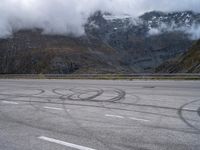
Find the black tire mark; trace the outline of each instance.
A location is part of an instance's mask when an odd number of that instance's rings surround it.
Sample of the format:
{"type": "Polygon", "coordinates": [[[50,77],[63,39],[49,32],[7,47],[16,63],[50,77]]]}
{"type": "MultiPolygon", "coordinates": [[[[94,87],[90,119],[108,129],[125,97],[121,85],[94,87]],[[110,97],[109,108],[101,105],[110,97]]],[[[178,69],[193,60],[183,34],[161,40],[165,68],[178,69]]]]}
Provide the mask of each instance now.
{"type": "MultiPolygon", "coordinates": [[[[58,90],[63,90],[63,89],[53,89],[53,91],[54,93],[62,96],[61,99],[63,100],[68,99],[66,100],[77,101],[85,101],[102,102],[106,101],[111,102],[113,102],[123,100],[121,99],[125,98],[126,92],[122,90],[118,89],[114,89],[113,92],[118,94],[117,96],[110,99],[105,100],[95,99],[104,93],[105,91],[102,89],[92,90],[88,89],[84,90],[80,89],[70,89],[68,90],[74,93],[74,94],[69,95],[69,94],[67,95],[59,93],[58,90]],[[85,98],[81,98],[80,96],[84,94],[91,93],[89,92],[93,92],[97,93],[89,97],[85,98]],[[73,98],[75,96],[78,98],[73,98]]],[[[67,89],[64,89],[64,91],[65,90],[67,89]]]]}
{"type": "MultiPolygon", "coordinates": [[[[178,117],[169,115],[161,114],[154,113],[145,111],[138,111],[136,110],[123,108],[113,107],[104,106],[104,107],[97,105],[81,104],[69,103],[65,102],[65,105],[74,106],[88,107],[99,108],[111,109],[116,110],[120,110],[130,112],[137,112],[145,114],[149,114],[162,116],[176,118],[180,118],[178,117]]],[[[151,107],[152,109],[152,106],[136,104],[127,103],[111,102],[105,102],[103,103],[114,104],[112,103],[117,104],[121,104],[129,106],[129,105],[133,105],[133,106],[135,105],[139,107],[141,106],[142,107],[151,107]]],[[[64,103],[60,102],[47,102],[43,101],[31,100],[32,103],[47,104],[53,104],[57,105],[61,104],[61,105],[64,103]]],[[[180,109],[175,108],[171,108],[165,107],[155,106],[155,108],[159,108],[163,109],[170,110],[178,111],[180,109]]],[[[29,103],[29,101],[27,100],[11,100],[14,102],[20,102],[29,103]]],[[[198,112],[195,110],[187,110],[185,111],[192,112],[198,112]]],[[[0,101],[4,101],[6,99],[0,99],[0,101]]],[[[196,121],[197,120],[193,120],[189,119],[192,121],[196,121]]],[[[47,97],[42,97],[45,98],[47,97]]],[[[97,102],[92,102],[95,103],[97,102]]]]}
{"type": "MultiPolygon", "coordinates": [[[[35,89],[33,90],[38,90],[39,92],[39,93],[28,95],[24,96],[26,95],[22,95],[16,94],[17,95],[4,94],[0,94],[1,95],[2,95],[6,98],[0,99],[0,101],[3,100],[10,101],[14,101],[18,102],[18,100],[12,100],[18,98],[23,98],[21,97],[26,98],[32,99],[31,98],[33,97],[30,97],[36,95],[40,95],[46,92],[44,91],[46,90],[40,89],[35,89]]],[[[30,101],[31,100],[27,101],[29,104],[30,106],[30,101]]]]}
{"type": "Polygon", "coordinates": [[[29,100],[28,104],[36,110],[34,111],[38,113],[40,110],[41,109],[37,107],[33,104],[32,103],[31,98],[29,98],[29,100]]]}
{"type": "MultiPolygon", "coordinates": [[[[91,100],[97,101],[95,100],[94,100],[95,98],[103,94],[104,91],[101,89],[97,90],[91,91],[86,91],[80,92],[77,99],[73,98],[72,97],[76,95],[76,93],[68,96],[67,98],[68,100],[81,101],[93,101],[91,100]],[[86,94],[89,92],[95,92],[97,93],[92,96],[85,98],[80,98],[81,95],[86,94]]],[[[76,92],[77,91],[71,90],[72,92],[76,92]]],[[[100,100],[96,100],[98,101],[100,100]]]]}
{"type": "MultiPolygon", "coordinates": [[[[196,100],[192,101],[183,105],[179,108],[178,112],[177,112],[181,120],[185,123],[190,127],[194,129],[199,133],[200,133],[200,129],[191,124],[188,120],[184,118],[183,113],[184,110],[183,110],[185,106],[186,106],[193,103],[200,101],[200,100],[196,100]]],[[[197,111],[194,111],[198,113],[198,109],[197,111]]]]}
{"type": "Polygon", "coordinates": [[[67,96],[66,95],[58,92],[58,90],[67,90],[69,89],[65,89],[57,88],[58,89],[53,89],[52,92],[58,95],[65,96],[63,95],[67,96]]]}
{"type": "MultiPolygon", "coordinates": [[[[41,108],[42,107],[37,106],[33,104],[32,104],[31,108],[32,106],[38,110],[37,112],[40,112],[38,111],[43,112],[54,116],[59,117],[63,119],[66,119],[66,116],[58,115],[60,114],[53,113],[41,108]]],[[[79,120],[90,122],[90,121],[98,123],[106,123],[108,122],[96,121],[87,119],[79,118],[79,120]]],[[[123,125],[122,129],[123,128],[129,129],[132,128],[132,125],[123,125]]],[[[2,113],[3,115],[3,113],[0,109],[0,115],[2,113]]],[[[111,124],[113,123],[109,123],[109,125],[111,124]]],[[[5,113],[4,116],[6,116],[5,113]]],[[[1,107],[1,102],[0,105],[1,107]]],[[[114,123],[113,125],[115,125],[114,123]]],[[[19,118],[18,119],[19,121],[19,118]]]]}
{"type": "MultiPolygon", "coordinates": [[[[38,123],[36,124],[35,125],[33,121],[32,123],[28,121],[20,120],[18,117],[17,119],[12,117],[9,115],[7,115],[0,110],[1,117],[2,116],[4,116],[4,118],[3,120],[19,124],[27,126],[33,128],[47,131],[54,132],[65,135],[69,135],[69,133],[65,131],[64,132],[57,129],[60,129],[58,128],[53,128],[53,127],[51,128],[42,126],[38,123]]],[[[86,129],[79,125],[81,124],[77,122],[68,112],[67,110],[66,112],[66,106],[62,107],[64,108],[65,113],[67,113],[67,120],[70,116],[70,119],[74,122],[76,126],[80,128],[83,132],[87,133],[89,135],[86,135],[82,136],[82,133],[81,136],[83,137],[87,139],[92,140],[93,140],[94,137],[99,143],[100,141],[102,145],[103,144],[103,145],[108,147],[108,144],[106,144],[101,141],[98,139],[91,133],[86,129]],[[89,137],[87,136],[90,135],[89,137]],[[92,138],[91,136],[92,134],[92,138]]],[[[34,108],[35,108],[37,112],[39,111],[47,113],[47,111],[46,111],[42,109],[38,106],[34,106],[36,105],[32,104],[31,97],[29,100],[29,104],[34,108]]],[[[66,115],[65,117],[63,116],[58,115],[50,112],[48,112],[48,115],[49,114],[60,117],[64,119],[66,119],[66,115]]],[[[76,135],[76,133],[74,134],[75,133],[70,133],[70,135],[80,137],[80,135],[76,135]]],[[[22,117],[21,119],[23,119],[22,117]]]]}
{"type": "MultiPolygon", "coordinates": [[[[29,102],[28,102],[30,106],[32,106],[35,110],[36,112],[40,111],[40,108],[36,107],[33,103],[32,105],[32,97],[26,97],[29,98],[29,102]]],[[[41,89],[40,92],[41,93],[35,94],[33,95],[39,95],[45,93],[45,90],[41,89]]]]}
{"type": "MultiPolygon", "coordinates": [[[[121,114],[119,114],[115,111],[113,111],[115,110],[111,108],[113,107],[109,107],[109,105],[113,105],[115,103],[117,104],[117,102],[114,102],[111,101],[110,103],[106,103],[106,104],[105,106],[105,102],[103,102],[101,103],[102,107],[103,108],[108,110],[112,113],[119,115],[121,114]]],[[[134,96],[136,99],[137,100],[133,103],[136,103],[140,101],[141,100],[140,97],[139,97],[135,95],[134,96]]],[[[119,97],[117,97],[121,99],[120,100],[122,99],[119,97]]],[[[124,96],[125,98],[125,95],[124,96]]]]}
{"type": "Polygon", "coordinates": [[[148,127],[148,128],[157,129],[162,129],[172,131],[180,132],[188,134],[193,134],[200,135],[200,133],[193,130],[194,131],[189,131],[178,128],[163,127],[156,125],[150,125],[146,126],[148,125],[142,125],[148,127]]]}
{"type": "Polygon", "coordinates": [[[70,135],[78,137],[82,136],[83,137],[87,139],[89,138],[86,136],[81,135],[83,134],[75,134],[71,132],[69,131],[71,130],[60,130],[63,128],[55,128],[53,127],[55,126],[51,127],[44,125],[42,125],[38,123],[36,123],[33,121],[34,122],[20,120],[19,118],[17,119],[8,115],[7,115],[0,110],[0,114],[5,118],[1,119],[9,122],[11,122],[16,123],[22,125],[36,129],[47,131],[55,133],[58,133],[64,135],[70,135]]]}
{"type": "MultiPolygon", "coordinates": [[[[177,108],[164,107],[160,106],[148,105],[143,105],[135,103],[114,102],[104,101],[103,102],[103,106],[88,105],[80,104],[76,104],[66,103],[65,101],[65,105],[70,105],[86,107],[91,107],[102,108],[116,110],[121,110],[125,111],[138,112],[146,114],[147,113],[149,114],[162,116],[176,118],[178,117],[174,116],[162,114],[160,114],[144,111],[139,111],[127,109],[112,107],[106,107],[105,104],[121,104],[125,105],[130,106],[130,105],[140,107],[148,107],[157,108],[173,110],[177,110],[177,108]]],[[[31,103],[35,103],[46,104],[63,104],[59,102],[48,102],[50,101],[46,102],[42,101],[31,100],[31,103]]],[[[56,98],[57,100],[57,97],[53,96],[55,97],[50,97],[34,96],[17,96],[20,97],[29,97],[36,98],[47,99],[47,98],[51,99],[56,98]]],[[[25,102],[29,103],[29,101],[23,100],[13,100],[11,101],[20,102],[25,102]]],[[[54,89],[53,91],[54,93],[62,95],[62,94],[56,91],[60,89],[54,89]]],[[[39,89],[37,90],[41,90],[41,92],[37,94],[41,94],[45,92],[44,90],[39,89]]],[[[186,111],[193,112],[198,112],[193,110],[188,110],[186,111]]],[[[5,98],[4,99],[0,99],[1,100],[10,100],[5,98]]],[[[190,118],[190,121],[197,121],[195,120],[191,120],[190,118]]],[[[15,98],[17,97],[13,97],[13,95],[12,94],[12,98],[15,98]]],[[[90,101],[93,102],[99,102],[97,101],[90,101]]],[[[102,104],[102,101],[100,101],[101,102],[102,104]]]]}
{"type": "MultiPolygon", "coordinates": [[[[107,108],[107,109],[113,109],[113,108],[110,107],[105,107],[104,105],[103,108],[107,108]]],[[[32,102],[35,102],[30,99],[29,101],[32,103],[32,102]]],[[[64,102],[64,104],[66,108],[66,105],[69,105],[64,102]]],[[[121,110],[121,109],[114,108],[114,110],[116,109],[116,110],[121,110]]],[[[51,103],[48,101],[48,102],[44,102],[44,103],[51,103]]],[[[53,104],[57,104],[57,103],[52,102],[53,104]]],[[[196,111],[199,114],[199,110],[198,111],[196,111]]],[[[36,104],[38,101],[36,101],[36,104]]],[[[112,102],[109,102],[111,104],[112,102]]],[[[61,104],[61,103],[58,103],[58,104],[61,104]]],[[[121,103],[122,105],[123,103],[121,103]]],[[[125,102],[124,104],[126,104],[125,102]]],[[[127,104],[128,106],[129,104],[127,104]]],[[[100,106],[98,106],[99,108],[100,106]]],[[[104,102],[105,103],[105,102],[104,102]]],[[[115,103],[116,103],[116,102],[115,103]]],[[[63,103],[62,103],[63,104],[63,103]]],[[[90,106],[91,107],[91,106],[90,106]]],[[[102,107],[101,108],[102,108],[102,107]]],[[[200,109],[200,108],[199,108],[200,109]]],[[[192,111],[193,112],[193,111],[192,111]]],[[[55,114],[54,114],[55,115],[55,114]]]]}
{"type": "MultiPolygon", "coordinates": [[[[45,111],[41,108],[40,107],[35,105],[36,104],[32,104],[34,103],[32,102],[37,103],[31,99],[34,98],[42,98],[47,100],[48,102],[46,103],[51,103],[51,100],[47,98],[49,97],[36,97],[34,96],[40,95],[46,92],[44,91],[46,90],[40,89],[34,89],[40,91],[40,92],[35,94],[24,96],[26,95],[14,95],[16,96],[12,95],[12,98],[18,98],[22,97],[25,98],[23,97],[30,99],[28,100],[27,101],[28,105],[34,108],[36,113],[40,111],[41,112],[43,112],[48,113],[52,115],[56,115],[53,113],[49,113],[50,112],[45,111]]],[[[9,96],[9,98],[5,98],[0,100],[0,101],[3,100],[10,101],[10,98],[9,96]]],[[[11,100],[11,101],[15,101],[18,102],[18,100],[11,100]]],[[[57,115],[58,118],[58,116],[60,117],[62,116],[57,115]]],[[[25,102],[24,100],[23,102],[25,102]]]]}
{"type": "Polygon", "coordinates": [[[110,102],[114,102],[119,101],[125,98],[126,92],[122,90],[118,89],[115,90],[115,92],[119,95],[113,98],[108,100],[110,102]]]}
{"type": "Polygon", "coordinates": [[[200,117],[200,106],[197,111],[197,112],[200,117]]]}
{"type": "Polygon", "coordinates": [[[61,95],[60,99],[63,103],[63,105],[62,105],[66,115],[66,117],[69,117],[76,126],[87,134],[88,134],[91,139],[94,139],[98,142],[104,145],[104,147],[110,150],[114,149],[110,147],[110,145],[105,142],[97,137],[96,135],[87,129],[82,126],[80,122],[76,121],[78,120],[74,118],[67,110],[65,103],[65,101],[62,97],[61,95]]]}
{"type": "Polygon", "coordinates": [[[11,96],[18,97],[22,97],[35,96],[40,95],[46,92],[44,91],[46,90],[40,89],[31,89],[34,90],[40,91],[38,93],[30,94],[6,94],[0,93],[0,95],[5,96],[11,96]]]}

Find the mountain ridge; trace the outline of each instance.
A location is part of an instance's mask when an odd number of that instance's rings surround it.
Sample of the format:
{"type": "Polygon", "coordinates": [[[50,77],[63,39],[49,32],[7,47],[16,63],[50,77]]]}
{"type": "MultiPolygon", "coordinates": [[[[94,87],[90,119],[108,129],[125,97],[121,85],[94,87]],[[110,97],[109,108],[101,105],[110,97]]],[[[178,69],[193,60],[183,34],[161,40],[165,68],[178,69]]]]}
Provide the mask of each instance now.
{"type": "Polygon", "coordinates": [[[81,37],[75,37],[55,35],[48,35],[42,34],[42,31],[38,29],[28,30],[23,30],[15,32],[12,37],[5,39],[0,39],[0,73],[64,73],[62,74],[71,73],[147,73],[151,73],[155,72],[156,68],[165,62],[182,54],[187,53],[187,51],[195,40],[191,39],[189,33],[187,33],[182,30],[166,30],[163,28],[159,29],[159,25],[168,20],[169,25],[173,23],[173,28],[179,28],[180,22],[186,23],[184,26],[190,27],[194,23],[200,25],[200,15],[189,11],[187,12],[166,13],[156,12],[155,11],[146,13],[137,19],[131,17],[127,15],[113,17],[112,14],[108,13],[97,12],[90,17],[87,24],[85,24],[85,35],[81,37]],[[149,34],[152,28],[159,30],[159,33],[153,34],[149,34]],[[181,22],[178,18],[182,16],[181,22]],[[179,22],[173,21],[178,19],[179,22]],[[187,17],[191,15],[190,19],[187,17]],[[186,22],[186,19],[190,20],[186,22]],[[167,18],[166,16],[171,16],[167,18]]]}

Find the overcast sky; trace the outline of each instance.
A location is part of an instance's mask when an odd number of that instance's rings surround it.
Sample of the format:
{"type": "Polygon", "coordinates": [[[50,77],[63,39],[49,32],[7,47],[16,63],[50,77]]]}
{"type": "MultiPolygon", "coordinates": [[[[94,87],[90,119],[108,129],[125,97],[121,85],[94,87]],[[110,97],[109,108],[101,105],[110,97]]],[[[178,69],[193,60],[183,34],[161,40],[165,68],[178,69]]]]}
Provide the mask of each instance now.
{"type": "Polygon", "coordinates": [[[83,34],[84,32],[83,24],[85,24],[89,16],[93,13],[98,10],[107,11],[111,12],[115,14],[129,14],[133,16],[137,16],[145,12],[153,10],[169,11],[192,10],[200,13],[200,0],[0,0],[0,37],[4,37],[11,34],[13,30],[28,28],[43,28],[45,33],[58,34],[67,34],[72,33],[78,36],[83,34]]]}

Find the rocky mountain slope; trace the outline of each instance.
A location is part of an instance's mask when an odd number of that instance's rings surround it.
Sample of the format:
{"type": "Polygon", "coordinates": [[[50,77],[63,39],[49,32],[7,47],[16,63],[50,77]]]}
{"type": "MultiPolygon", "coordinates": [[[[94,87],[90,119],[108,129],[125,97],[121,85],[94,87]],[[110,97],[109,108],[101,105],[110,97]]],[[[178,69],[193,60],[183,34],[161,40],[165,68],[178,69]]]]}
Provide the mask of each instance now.
{"type": "Polygon", "coordinates": [[[181,56],[173,60],[169,61],[166,62],[157,68],[156,72],[163,73],[200,73],[200,40],[194,44],[190,50],[181,56]]]}
{"type": "Polygon", "coordinates": [[[62,36],[56,36],[42,35],[40,30],[25,30],[15,33],[12,38],[6,39],[0,41],[0,73],[16,73],[25,74],[23,73],[34,74],[43,73],[47,74],[52,73],[56,74],[61,73],[61,74],[72,73],[104,73],[123,72],[127,72],[125,70],[134,71],[120,65],[120,61],[118,58],[117,52],[112,48],[108,46],[100,41],[94,38],[86,39],[88,38],[73,38],[62,36]]]}
{"type": "Polygon", "coordinates": [[[138,18],[134,18],[127,15],[116,16],[109,13],[105,13],[97,12],[88,19],[88,23],[85,26],[85,35],[81,37],[76,37],[53,35],[43,35],[41,30],[37,29],[30,30],[16,31],[13,36],[7,39],[0,39],[0,73],[132,73],[139,72],[137,73],[155,72],[156,68],[166,61],[186,53],[188,49],[192,44],[195,41],[193,35],[191,35],[193,26],[200,25],[200,15],[189,11],[168,13],[158,12],[152,12],[146,13],[138,18]]]}
{"type": "Polygon", "coordinates": [[[118,50],[121,54],[121,58],[126,65],[131,66],[137,70],[137,72],[154,72],[155,68],[167,60],[182,54],[190,47],[193,42],[190,33],[186,32],[190,30],[194,24],[200,24],[200,15],[189,11],[183,12],[165,13],[159,12],[150,12],[143,15],[138,18],[133,18],[127,15],[121,16],[113,16],[110,14],[102,14],[99,12],[90,18],[89,22],[86,29],[87,34],[94,35],[112,47],[118,50]]]}

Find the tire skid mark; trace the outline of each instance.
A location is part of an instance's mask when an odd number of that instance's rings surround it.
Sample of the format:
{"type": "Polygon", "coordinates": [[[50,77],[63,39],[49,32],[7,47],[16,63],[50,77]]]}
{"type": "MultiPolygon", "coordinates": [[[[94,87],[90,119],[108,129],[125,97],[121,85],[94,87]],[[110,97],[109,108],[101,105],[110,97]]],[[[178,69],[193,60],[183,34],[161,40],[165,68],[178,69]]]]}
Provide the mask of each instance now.
{"type": "Polygon", "coordinates": [[[1,119],[9,122],[11,122],[16,123],[22,125],[32,128],[46,131],[51,132],[60,133],[58,134],[64,135],[68,135],[80,137],[81,136],[87,139],[87,136],[84,136],[79,134],[75,134],[71,132],[68,130],[60,130],[60,128],[54,128],[49,126],[41,125],[40,124],[28,121],[24,121],[19,119],[19,118],[17,119],[13,117],[12,117],[9,115],[7,115],[0,110],[0,114],[5,118],[1,119]]]}
{"type": "Polygon", "coordinates": [[[57,91],[60,90],[67,90],[67,89],[54,89],[52,90],[54,93],[62,96],[61,98],[64,100],[65,99],[73,101],[86,101],[101,102],[106,101],[111,102],[118,101],[124,98],[126,94],[126,92],[118,89],[111,89],[109,90],[113,92],[114,93],[112,94],[117,93],[117,96],[113,97],[114,98],[104,100],[98,99],[96,98],[98,97],[105,93],[105,90],[101,89],[93,88],[95,89],[79,89],[74,88],[72,89],[68,89],[68,92],[69,91],[73,93],[74,94],[61,94],[61,93],[57,91]],[[81,95],[91,93],[93,92],[97,93],[93,95],[85,98],[81,98],[81,95]],[[76,96],[78,98],[72,98],[76,96]]]}
{"type": "MultiPolygon", "coordinates": [[[[32,104],[36,109],[37,107],[36,111],[38,111],[39,110],[44,112],[47,113],[46,111],[40,109],[42,108],[35,106],[35,103],[47,104],[51,103],[52,104],[62,104],[65,109],[67,105],[72,105],[90,107],[106,108],[112,110],[127,110],[125,109],[115,108],[103,106],[98,106],[84,105],[74,104],[66,103],[67,99],[60,99],[63,101],[59,102],[51,102],[51,100],[49,100],[45,102],[40,102],[32,100],[32,98],[38,98],[36,97],[28,96],[24,96],[31,99],[29,99],[30,104],[32,104]]],[[[27,122],[23,120],[17,120],[17,118],[13,118],[13,120],[12,121],[12,116],[10,120],[11,121],[23,124],[31,127],[38,128],[43,128],[45,130],[49,131],[53,131],[62,133],[62,131],[58,131],[52,127],[45,128],[43,125],[38,125],[34,123],[32,125],[31,122],[27,122]]],[[[100,102],[103,104],[111,104],[113,103],[118,104],[133,105],[140,106],[140,104],[132,104],[119,102],[107,101],[100,102]]],[[[104,143],[106,147],[110,145],[107,144],[96,136],[94,133],[89,133],[91,132],[90,130],[88,134],[93,134],[94,138],[96,137],[98,138],[95,140],[99,140],[99,142],[104,143]]],[[[66,117],[62,116],[52,113],[49,112],[49,114],[50,114],[61,117],[67,119],[66,117]]],[[[199,115],[200,111],[200,107],[198,110],[191,112],[197,112],[199,115]]],[[[39,95],[45,92],[44,90],[37,94],[39,95]]],[[[78,126],[79,124],[80,126],[82,125],[78,122],[78,126]]],[[[86,132],[88,132],[88,130],[86,127],[86,132]]],[[[181,111],[185,111],[186,110],[182,109],[181,111]]],[[[131,110],[129,111],[133,111],[135,110],[131,110]]],[[[74,117],[75,121],[77,121],[76,119],[75,119],[74,117]]],[[[69,114],[68,110],[67,113],[69,114]]],[[[3,118],[6,119],[7,121],[7,118],[3,118]]],[[[199,131],[198,133],[195,134],[199,134],[199,131]]],[[[17,96],[21,97],[18,95],[17,95],[17,96]]],[[[43,97],[43,98],[47,99],[44,97],[43,97]]],[[[65,131],[66,133],[68,132],[66,131],[65,131]]],[[[92,101],[95,102],[97,101],[92,101]]],[[[184,108],[185,106],[182,107],[184,108]]],[[[16,98],[15,96],[14,98],[16,98]]],[[[147,111],[146,113],[148,113],[147,111]]],[[[187,119],[186,121],[188,121],[187,119]]],[[[62,97],[62,94],[61,95],[62,97]]],[[[125,98],[125,95],[124,96],[125,98]]],[[[84,127],[83,128],[84,130],[84,127]]]]}
{"type": "MultiPolygon", "coordinates": [[[[144,113],[146,114],[147,113],[149,114],[162,116],[169,117],[177,118],[179,117],[169,115],[159,114],[146,111],[139,111],[131,109],[130,111],[130,109],[114,107],[108,107],[109,104],[121,104],[129,106],[146,107],[159,108],[164,109],[175,110],[175,111],[179,109],[175,108],[165,107],[160,106],[146,105],[137,104],[137,102],[135,103],[116,102],[108,101],[101,101],[102,105],[103,106],[95,105],[79,104],[75,104],[67,103],[65,100],[65,105],[71,105],[75,106],[90,107],[103,108],[111,110],[119,110],[128,111],[144,113]]],[[[27,101],[28,100],[13,100],[11,101],[20,102],[27,102],[29,103],[31,101],[31,103],[48,104],[62,104],[62,102],[51,102],[51,100],[48,100],[48,102],[43,101],[31,100],[27,101]]],[[[55,97],[50,97],[34,96],[26,96],[28,99],[28,97],[35,98],[39,98],[46,99],[50,98],[55,99],[53,98],[58,99],[58,98],[54,96],[55,97]]],[[[62,96],[64,94],[59,93],[58,90],[64,90],[61,88],[57,89],[53,89],[53,92],[57,94],[58,95],[62,96]]],[[[45,90],[39,89],[37,89],[41,91],[41,92],[37,94],[41,94],[45,92],[45,90]]],[[[197,112],[197,110],[187,110],[193,112],[197,112]]],[[[0,99],[0,101],[3,100],[9,100],[6,98],[2,99],[0,99]]],[[[17,98],[13,96],[12,94],[12,98],[17,98]]],[[[99,102],[97,101],[90,101],[93,102],[99,102]]],[[[189,120],[194,121],[196,120],[193,120],[189,119],[189,120]]],[[[139,98],[138,101],[140,100],[139,98]]],[[[66,88],[65,90],[67,90],[66,88]]],[[[18,97],[20,97],[19,95],[18,97]]]]}
{"type": "MultiPolygon", "coordinates": [[[[112,108],[106,107],[104,102],[111,102],[118,101],[124,98],[126,94],[124,91],[117,89],[110,89],[108,90],[112,92],[113,93],[117,93],[117,96],[114,96],[113,98],[105,100],[95,99],[96,98],[100,96],[104,93],[106,92],[102,89],[96,88],[90,89],[92,88],[88,89],[84,89],[72,88],[74,89],[70,89],[68,90],[75,94],[72,94],[67,96],[67,99],[63,98],[65,97],[64,93],[63,95],[59,92],[56,91],[56,89],[52,91],[54,91],[54,93],[59,93],[60,96],[61,94],[61,100],[66,101],[66,100],[79,101],[87,101],[100,102],[101,106],[106,109],[107,109],[111,112],[113,112],[112,108]],[[81,98],[81,95],[90,93],[93,92],[97,93],[89,97],[85,98],[81,98]],[[78,98],[73,98],[75,96],[78,98]]],[[[66,90],[65,88],[64,90],[66,90]]]]}
{"type": "MultiPolygon", "coordinates": [[[[115,107],[111,107],[107,106],[109,104],[113,104],[111,103],[117,104],[121,104],[129,106],[131,105],[139,107],[141,106],[142,107],[148,107],[148,104],[147,106],[135,104],[128,103],[114,102],[102,102],[107,104],[107,105],[101,106],[94,104],[88,105],[90,104],[81,104],[69,103],[65,102],[65,105],[74,106],[89,107],[96,108],[100,108],[116,110],[120,110],[130,112],[137,112],[145,114],[149,114],[159,116],[164,116],[164,117],[180,119],[180,118],[175,116],[163,114],[160,114],[147,111],[141,110],[142,111],[131,109],[115,107]]],[[[64,103],[60,102],[48,102],[43,101],[31,100],[31,104],[32,103],[47,104],[53,104],[57,105],[61,104],[61,105],[64,103]]],[[[162,109],[166,109],[167,111],[167,109],[177,111],[180,109],[175,108],[171,108],[163,107],[165,108],[157,106],[155,106],[162,109]]],[[[29,103],[30,101],[26,100],[13,100],[11,101],[18,102],[29,103]]],[[[7,100],[7,99],[3,98],[5,99],[0,99],[0,101],[7,100]]],[[[192,121],[197,121],[195,120],[189,119],[192,121]]],[[[196,110],[194,111],[190,111],[193,112],[197,112],[196,110]]],[[[45,98],[47,97],[42,97],[45,98]]]]}
{"type": "MultiPolygon", "coordinates": [[[[20,118],[15,118],[11,116],[6,114],[0,110],[0,114],[5,118],[2,118],[6,121],[7,121],[19,124],[33,128],[47,131],[51,132],[55,132],[61,134],[66,135],[79,136],[80,138],[80,135],[76,135],[76,134],[70,132],[69,134],[68,130],[64,130],[64,131],[59,130],[59,128],[47,127],[43,125],[41,125],[38,123],[28,121],[24,120],[21,120],[24,118],[18,119],[20,118]]],[[[46,111],[42,109],[38,106],[36,106],[33,104],[32,103],[31,97],[29,100],[29,104],[36,109],[37,113],[39,111],[46,112],[46,111]]],[[[53,113],[48,113],[54,115],[61,117],[60,115],[57,115],[53,113]]],[[[85,136],[81,136],[87,139],[89,137],[85,136]]],[[[62,116],[63,119],[66,119],[66,117],[62,116]]]]}
{"type": "Polygon", "coordinates": [[[197,111],[197,112],[200,117],[200,106],[197,111]]]}
{"type": "MultiPolygon", "coordinates": [[[[61,133],[63,133],[63,131],[59,131],[53,128],[48,128],[41,126],[43,125],[36,124],[32,124],[26,121],[18,119],[12,117],[4,114],[5,117],[6,115],[6,120],[9,121],[20,124],[24,125],[38,129],[42,129],[43,130],[56,132],[61,133]]],[[[37,101],[33,101],[32,99],[33,97],[28,96],[24,96],[30,99],[26,101],[23,100],[21,101],[28,102],[30,106],[32,106],[35,110],[35,112],[39,112],[38,111],[47,113],[55,116],[60,117],[64,119],[69,119],[67,116],[67,118],[63,116],[59,115],[58,115],[54,113],[49,112],[43,109],[38,106],[35,105],[35,103],[39,102],[37,101]]],[[[42,104],[46,104],[53,103],[53,102],[50,101],[52,100],[47,100],[45,103],[43,100],[42,104]]],[[[62,102],[58,102],[60,103],[54,103],[55,104],[62,104],[62,102]]],[[[67,111],[68,113],[68,110],[64,110],[67,111]]],[[[12,97],[15,98],[17,97],[12,97]]],[[[77,135],[72,135],[75,136],[77,135]]],[[[18,97],[20,97],[19,95],[18,97]]],[[[16,101],[18,101],[17,99],[16,101]]],[[[67,132],[66,134],[68,134],[67,132]]],[[[64,133],[65,135],[65,132],[64,133]]]]}
{"type": "MultiPolygon", "coordinates": [[[[28,94],[21,94],[23,93],[19,94],[10,94],[0,93],[0,95],[7,96],[21,97],[25,97],[34,96],[40,95],[46,92],[44,91],[46,90],[40,89],[32,89],[29,91],[34,91],[32,90],[38,91],[38,93],[28,94]]],[[[22,88],[22,90],[23,90],[23,89],[22,88]]]]}
{"type": "Polygon", "coordinates": [[[63,103],[63,105],[62,105],[67,118],[69,117],[76,126],[80,129],[87,134],[88,134],[92,141],[92,139],[94,139],[98,142],[104,145],[104,147],[109,149],[112,150],[112,149],[115,150],[108,145],[110,144],[108,144],[102,140],[98,138],[95,134],[90,131],[88,131],[90,130],[82,126],[80,122],[76,119],[67,111],[68,109],[66,107],[65,102],[66,100],[62,98],[62,97],[61,95],[60,99],[63,103]]]}
{"type": "MultiPolygon", "coordinates": [[[[67,98],[68,100],[81,101],[90,101],[94,100],[95,101],[94,99],[103,94],[105,92],[101,89],[94,91],[86,91],[80,92],[77,96],[78,98],[77,99],[73,98],[72,97],[76,95],[76,93],[68,96],[67,98]],[[84,94],[87,94],[88,92],[90,93],[93,92],[97,93],[92,96],[85,98],[83,98],[79,97],[84,94]]],[[[71,90],[73,92],[77,92],[72,90],[71,90]]]]}
{"type": "MultiPolygon", "coordinates": [[[[200,129],[197,127],[193,125],[185,118],[183,114],[184,108],[185,107],[190,104],[197,102],[199,102],[200,100],[196,100],[192,101],[188,103],[186,103],[179,108],[178,112],[177,112],[181,120],[185,123],[187,124],[185,125],[187,125],[198,132],[199,133],[200,133],[200,129]]],[[[194,111],[197,112],[198,115],[199,111],[198,110],[194,111]]]]}

